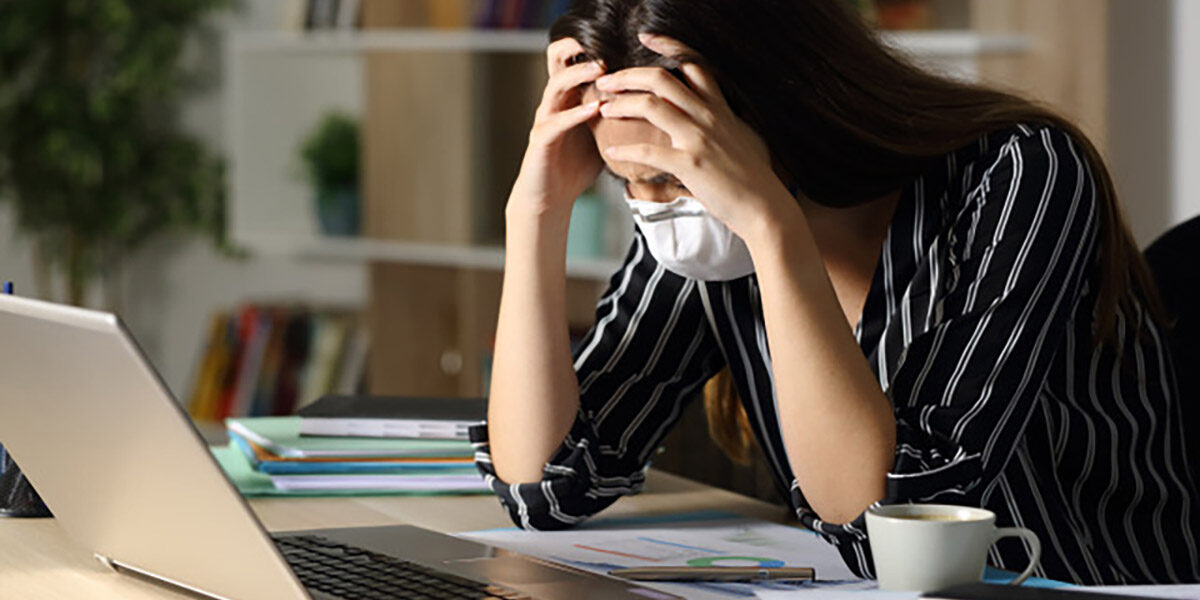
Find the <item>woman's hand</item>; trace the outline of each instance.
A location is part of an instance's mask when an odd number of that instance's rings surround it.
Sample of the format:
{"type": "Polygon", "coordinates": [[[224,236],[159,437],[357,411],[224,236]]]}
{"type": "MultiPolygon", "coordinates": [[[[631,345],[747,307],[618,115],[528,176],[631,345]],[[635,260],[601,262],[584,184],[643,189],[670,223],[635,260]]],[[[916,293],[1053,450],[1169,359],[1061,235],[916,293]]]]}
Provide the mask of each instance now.
{"type": "Polygon", "coordinates": [[[529,135],[529,141],[508,207],[509,211],[517,210],[536,215],[556,212],[569,214],[573,201],[594,182],[603,164],[589,129],[580,126],[598,114],[599,101],[580,106],[580,84],[593,81],[605,71],[599,62],[585,62],[568,66],[568,61],[585,50],[573,38],[564,38],[551,43],[547,49],[549,78],[529,135]]]}
{"type": "Polygon", "coordinates": [[[681,60],[680,69],[687,80],[686,85],[661,67],[627,68],[600,78],[595,85],[603,92],[641,91],[645,94],[620,94],[606,102],[599,111],[606,118],[642,118],[667,133],[671,140],[671,147],[652,144],[637,144],[611,147],[604,150],[609,160],[638,163],[672,174],[719,219],[745,240],[777,209],[792,210],[798,206],[772,167],[770,153],[763,139],[728,106],[713,77],[701,66],[684,58],[698,55],[686,46],[671,38],[643,33],[638,37],[646,47],[660,54],[681,60]]]}

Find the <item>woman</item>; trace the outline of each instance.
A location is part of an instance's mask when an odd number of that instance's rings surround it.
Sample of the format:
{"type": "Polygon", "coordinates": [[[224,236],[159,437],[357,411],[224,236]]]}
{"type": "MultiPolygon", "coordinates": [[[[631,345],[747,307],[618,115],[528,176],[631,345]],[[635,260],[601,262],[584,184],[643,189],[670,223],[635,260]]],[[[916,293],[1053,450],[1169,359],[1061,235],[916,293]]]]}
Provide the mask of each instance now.
{"type": "MultiPolygon", "coordinates": [[[[646,462],[685,404],[707,381],[723,400],[705,403],[727,441],[748,427],[801,521],[835,543],[852,570],[873,575],[862,512],[876,503],[941,502],[987,507],[1002,523],[1033,528],[1045,549],[1038,575],[1074,582],[1104,584],[1200,580],[1196,539],[1196,488],[1186,461],[1171,363],[1164,350],[1153,285],[1124,223],[1104,164],[1090,142],[1070,122],[1017,97],[928,75],[888,53],[840,0],[578,0],[551,30],[550,77],[507,208],[506,263],[487,426],[475,429],[480,466],[518,525],[533,529],[569,527],[640,487],[646,462]],[[596,325],[571,356],[566,324],[564,254],[571,203],[604,168],[624,179],[638,230],[624,265],[598,305],[596,325]]],[[[1029,558],[1019,541],[1004,541],[991,552],[991,565],[1020,570],[1029,558]]]]}

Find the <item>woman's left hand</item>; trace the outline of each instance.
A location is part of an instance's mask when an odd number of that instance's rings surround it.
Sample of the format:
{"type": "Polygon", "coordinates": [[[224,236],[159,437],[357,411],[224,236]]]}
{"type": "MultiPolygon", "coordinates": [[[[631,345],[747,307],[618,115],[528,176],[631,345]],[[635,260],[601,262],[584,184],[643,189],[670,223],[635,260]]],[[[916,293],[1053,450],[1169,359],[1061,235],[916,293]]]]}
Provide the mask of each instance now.
{"type": "MultiPolygon", "coordinates": [[[[761,136],[731,110],[714,79],[706,69],[685,59],[679,67],[687,81],[686,85],[661,67],[635,67],[623,69],[598,79],[596,85],[600,91],[613,93],[614,97],[601,105],[601,115],[606,118],[642,118],[667,133],[671,140],[671,147],[648,143],[609,147],[604,151],[609,160],[637,163],[672,174],[715,216],[741,237],[748,240],[776,209],[796,209],[796,203],[773,169],[769,151],[761,136]],[[641,91],[650,93],[616,94],[623,91],[641,91]]],[[[671,38],[643,33],[638,37],[646,47],[660,54],[674,58],[697,56],[690,48],[671,38]]]]}

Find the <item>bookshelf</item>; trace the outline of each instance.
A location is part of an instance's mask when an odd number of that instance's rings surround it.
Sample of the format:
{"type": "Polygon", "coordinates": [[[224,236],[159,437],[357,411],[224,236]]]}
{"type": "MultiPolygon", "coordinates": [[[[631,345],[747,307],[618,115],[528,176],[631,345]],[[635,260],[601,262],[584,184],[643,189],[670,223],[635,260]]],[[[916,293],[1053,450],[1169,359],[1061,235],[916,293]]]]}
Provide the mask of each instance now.
{"type": "MultiPolygon", "coordinates": [[[[462,245],[393,241],[370,238],[342,238],[327,236],[297,237],[262,234],[241,243],[254,251],[274,255],[286,255],[308,260],[362,262],[378,261],[438,267],[500,271],[503,267],[504,251],[502,246],[462,245]]],[[[622,263],[616,258],[586,258],[568,257],[567,277],[600,281],[607,281],[622,263]]]]}

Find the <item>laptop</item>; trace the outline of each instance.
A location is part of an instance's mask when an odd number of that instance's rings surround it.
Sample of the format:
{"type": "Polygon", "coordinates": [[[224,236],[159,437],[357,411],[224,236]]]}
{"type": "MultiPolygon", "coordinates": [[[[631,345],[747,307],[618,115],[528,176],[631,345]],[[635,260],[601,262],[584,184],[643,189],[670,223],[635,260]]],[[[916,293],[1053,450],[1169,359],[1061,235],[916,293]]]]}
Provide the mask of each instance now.
{"type": "Polygon", "coordinates": [[[70,537],[94,553],[100,562],[116,571],[146,577],[209,597],[236,600],[403,598],[677,598],[670,594],[409,525],[309,530],[269,534],[215,461],[206,444],[119,319],[111,314],[0,294],[0,438],[70,537]]]}

